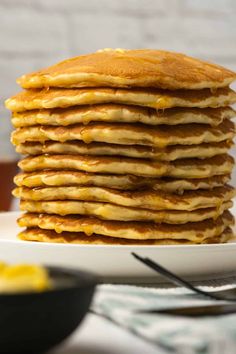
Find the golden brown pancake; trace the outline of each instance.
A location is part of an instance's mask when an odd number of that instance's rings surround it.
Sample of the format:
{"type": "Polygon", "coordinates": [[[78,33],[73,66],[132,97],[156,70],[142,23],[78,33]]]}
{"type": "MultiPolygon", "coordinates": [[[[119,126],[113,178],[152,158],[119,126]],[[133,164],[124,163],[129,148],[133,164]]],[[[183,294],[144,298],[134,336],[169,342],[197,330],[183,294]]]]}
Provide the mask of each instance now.
{"type": "Polygon", "coordinates": [[[9,99],[5,103],[7,108],[14,112],[21,112],[26,110],[30,110],[50,108],[61,108],[79,105],[88,105],[110,103],[115,103],[141,106],[159,109],[163,109],[175,107],[193,107],[204,108],[209,107],[214,108],[226,106],[236,103],[236,92],[229,88],[219,88],[213,92],[209,89],[197,90],[187,90],[169,91],[149,89],[129,89],[131,90],[123,89],[101,88],[67,89],[53,88],[49,89],[25,91],[21,92],[9,99]]]}
{"type": "Polygon", "coordinates": [[[58,87],[87,87],[91,86],[132,87],[154,87],[168,89],[188,89],[215,88],[229,85],[236,77],[235,73],[220,66],[197,59],[178,53],[160,50],[140,49],[136,50],[116,49],[111,49],[107,50],[101,50],[95,53],[80,56],[65,60],[57,64],[50,67],[31,74],[24,75],[16,81],[24,88],[35,88],[55,86],[58,87]]]}
{"type": "Polygon", "coordinates": [[[44,142],[50,140],[64,142],[74,140],[81,140],[86,143],[99,142],[127,145],[144,145],[162,148],[171,145],[195,145],[203,143],[212,143],[233,139],[235,132],[235,128],[234,123],[229,120],[226,120],[215,128],[204,124],[190,124],[171,126],[163,125],[154,128],[146,125],[130,124],[108,123],[100,124],[96,123],[85,126],[80,124],[76,125],[63,127],[47,126],[38,126],[19,128],[12,133],[12,144],[17,145],[26,142],[44,142]]]}
{"type": "Polygon", "coordinates": [[[223,174],[227,174],[231,173],[234,166],[234,159],[229,155],[218,155],[211,158],[205,159],[180,159],[173,161],[169,163],[169,172],[166,174],[170,177],[179,178],[185,178],[185,176],[189,176],[191,178],[201,178],[214,176],[223,174]],[[191,169],[192,173],[189,172],[191,169]]]}
{"type": "Polygon", "coordinates": [[[52,125],[65,126],[75,124],[87,124],[91,122],[124,123],[140,123],[152,125],[158,125],[165,124],[170,125],[196,123],[203,124],[208,124],[212,126],[216,126],[224,121],[224,119],[230,119],[235,117],[236,113],[231,107],[207,108],[175,108],[163,110],[157,110],[149,108],[115,104],[99,104],[101,105],[84,106],[80,106],[65,108],[47,109],[19,112],[14,112],[12,118],[12,123],[16,128],[37,125],[52,125]]]}
{"type": "Polygon", "coordinates": [[[133,145],[124,145],[100,143],[92,143],[88,144],[78,141],[70,141],[62,143],[60,142],[48,141],[44,143],[32,142],[27,142],[16,146],[16,152],[25,155],[57,154],[82,155],[111,156],[120,156],[138,158],[146,158],[155,159],[163,161],[172,161],[181,158],[209,158],[215,156],[215,155],[226,154],[233,145],[233,140],[227,140],[217,143],[205,143],[198,145],[173,145],[161,149],[147,146],[133,145]]]}
{"type": "Polygon", "coordinates": [[[189,211],[203,208],[216,207],[220,208],[223,203],[232,199],[235,195],[235,189],[228,185],[223,186],[225,187],[217,187],[209,190],[186,191],[181,195],[159,191],[154,191],[150,189],[136,191],[125,191],[99,187],[82,187],[78,186],[64,187],[48,187],[36,188],[18,187],[13,191],[13,195],[24,200],[40,201],[59,200],[73,200],[90,201],[110,203],[122,206],[158,210],[164,210],[168,209],[173,210],[182,210],[189,211]]]}
{"type": "Polygon", "coordinates": [[[145,209],[124,207],[108,203],[87,202],[79,201],[42,201],[22,200],[20,203],[20,208],[21,210],[33,213],[41,213],[63,215],[61,216],[74,214],[81,215],[94,216],[106,220],[129,221],[149,221],[157,223],[180,224],[184,224],[188,222],[196,222],[211,218],[216,219],[226,210],[232,207],[233,203],[230,201],[222,203],[220,207],[199,209],[190,212],[188,211],[164,210],[158,211],[145,209]]]}
{"type": "Polygon", "coordinates": [[[40,155],[38,156],[30,156],[20,161],[18,165],[24,172],[32,172],[45,169],[56,170],[77,170],[95,173],[122,174],[131,174],[146,177],[160,177],[165,176],[177,178],[207,178],[216,175],[221,175],[230,174],[234,165],[234,161],[232,157],[228,155],[219,155],[206,159],[181,159],[169,162],[167,161],[163,161],[139,159],[120,157],[73,155],[40,155]]]}
{"type": "MultiPolygon", "coordinates": [[[[122,245],[124,246],[135,245],[188,245],[197,244],[197,242],[190,241],[185,239],[163,239],[139,240],[120,238],[110,237],[94,234],[92,236],[88,236],[84,233],[63,232],[59,234],[52,230],[46,230],[38,228],[30,228],[23,231],[19,234],[19,239],[27,241],[45,242],[62,243],[72,244],[101,245],[122,245]]],[[[223,243],[233,238],[233,233],[231,228],[227,227],[221,235],[211,238],[204,239],[199,243],[223,243]]]]}
{"type": "Polygon", "coordinates": [[[211,188],[223,186],[230,181],[230,175],[224,175],[214,176],[210,178],[196,179],[149,178],[145,178],[131,175],[111,175],[87,173],[76,171],[36,171],[38,172],[24,173],[22,172],[16,175],[13,182],[18,186],[23,186],[31,188],[35,187],[52,186],[91,186],[104,187],[122,190],[129,190],[145,188],[149,187],[150,189],[161,190],[167,192],[173,192],[182,194],[184,190],[213,189],[211,188]]]}
{"type": "Polygon", "coordinates": [[[19,226],[29,228],[34,227],[38,227],[42,229],[54,230],[58,233],[65,232],[83,232],[88,235],[98,234],[111,237],[123,238],[139,240],[154,239],[184,239],[196,242],[201,242],[205,239],[219,236],[226,228],[234,223],[234,219],[232,215],[229,211],[226,211],[215,220],[209,219],[199,222],[187,223],[182,225],[158,224],[146,222],[132,222],[112,221],[102,220],[92,217],[70,216],[61,216],[55,215],[26,213],[19,218],[18,221],[19,226]]]}

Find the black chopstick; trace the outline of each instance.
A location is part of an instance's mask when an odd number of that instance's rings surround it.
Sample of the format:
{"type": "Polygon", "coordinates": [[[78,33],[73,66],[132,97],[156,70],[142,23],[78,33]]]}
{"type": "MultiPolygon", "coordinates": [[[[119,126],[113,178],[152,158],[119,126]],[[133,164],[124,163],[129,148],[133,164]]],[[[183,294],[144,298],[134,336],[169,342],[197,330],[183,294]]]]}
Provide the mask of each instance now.
{"type": "Polygon", "coordinates": [[[144,258],[140,256],[134,252],[130,252],[135,258],[163,276],[169,280],[176,285],[184,287],[200,295],[206,296],[212,299],[217,300],[225,300],[225,299],[219,296],[214,295],[209,292],[206,292],[194,286],[190,283],[171,272],[159,264],[153,261],[149,258],[144,258]]]}

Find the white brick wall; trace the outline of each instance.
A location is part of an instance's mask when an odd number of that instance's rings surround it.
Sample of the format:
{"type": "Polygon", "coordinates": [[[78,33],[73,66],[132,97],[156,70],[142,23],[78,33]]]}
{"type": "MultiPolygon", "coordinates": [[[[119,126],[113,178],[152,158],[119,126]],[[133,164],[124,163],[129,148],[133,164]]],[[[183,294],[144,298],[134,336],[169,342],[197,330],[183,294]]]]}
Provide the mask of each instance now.
{"type": "Polygon", "coordinates": [[[99,48],[108,47],[138,48],[145,47],[160,48],[178,51],[208,59],[236,70],[236,27],[235,23],[236,7],[236,0],[85,0],[0,0],[0,153],[0,158],[14,158],[14,154],[9,142],[9,134],[11,129],[9,121],[9,114],[3,107],[3,99],[19,90],[15,83],[15,78],[22,74],[51,64],[57,61],[70,56],[93,51],[99,48]]]}
{"type": "Polygon", "coordinates": [[[68,50],[67,37],[67,26],[65,17],[61,14],[54,14],[53,17],[47,12],[42,13],[37,9],[29,7],[23,7],[13,12],[11,8],[4,8],[3,13],[1,10],[1,28],[0,35],[1,51],[9,55],[23,56],[25,58],[32,56],[48,56],[46,57],[62,55],[68,50]]]}

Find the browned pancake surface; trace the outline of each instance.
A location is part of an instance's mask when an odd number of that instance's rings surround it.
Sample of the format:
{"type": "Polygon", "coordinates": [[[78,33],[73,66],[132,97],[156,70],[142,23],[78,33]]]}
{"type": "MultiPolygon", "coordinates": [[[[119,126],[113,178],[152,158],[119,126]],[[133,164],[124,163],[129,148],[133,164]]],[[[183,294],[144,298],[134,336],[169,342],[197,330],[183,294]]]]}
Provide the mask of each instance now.
{"type": "Polygon", "coordinates": [[[26,155],[56,154],[83,155],[110,156],[120,156],[138,158],[146,158],[155,159],[163,161],[172,161],[181,158],[209,158],[215,156],[215,155],[226,154],[233,145],[233,140],[226,140],[218,143],[205,143],[198,145],[171,145],[164,148],[156,148],[149,146],[112,144],[102,143],[92,143],[88,144],[78,141],[57,142],[53,141],[47,141],[43,143],[37,142],[26,142],[16,146],[16,151],[21,154],[26,155]]]}
{"type": "Polygon", "coordinates": [[[208,178],[198,179],[183,179],[161,178],[146,178],[130,175],[119,175],[99,174],[87,173],[76,171],[36,171],[38,172],[20,173],[15,176],[14,181],[17,186],[23,186],[32,188],[36,187],[53,186],[91,186],[104,187],[122,190],[129,190],[140,189],[149,187],[151,189],[182,194],[185,190],[211,189],[215,187],[219,187],[228,183],[230,179],[230,175],[221,175],[208,178]]]}
{"type": "Polygon", "coordinates": [[[231,120],[226,120],[216,127],[212,127],[205,124],[189,124],[172,126],[164,125],[156,127],[140,124],[99,123],[95,123],[85,126],[82,124],[78,124],[70,126],[38,126],[19,128],[12,133],[12,142],[16,145],[26,142],[36,141],[37,142],[44,142],[50,140],[64,142],[74,140],[81,140],[87,143],[95,142],[112,143],[124,145],[145,145],[163,148],[169,145],[197,145],[203,143],[214,143],[233,139],[235,132],[235,125],[231,120]]]}
{"type": "Polygon", "coordinates": [[[229,155],[219,155],[206,159],[199,159],[195,158],[191,159],[181,159],[169,162],[167,161],[163,161],[122,157],[108,156],[70,155],[40,155],[38,156],[30,156],[20,161],[18,165],[24,172],[32,172],[46,169],[55,170],[79,170],[92,173],[117,174],[125,175],[126,174],[131,174],[146,177],[162,177],[164,176],[176,178],[208,178],[217,175],[221,175],[230,174],[234,165],[234,159],[229,155]]]}
{"type": "Polygon", "coordinates": [[[58,234],[64,231],[69,232],[83,232],[88,235],[99,234],[106,236],[139,240],[152,239],[185,239],[196,242],[201,242],[205,239],[219,236],[226,228],[234,223],[234,219],[231,213],[226,210],[222,215],[215,220],[209,219],[199,222],[187,223],[182,225],[159,224],[144,222],[132,222],[112,221],[102,220],[92,217],[70,216],[63,216],[43,214],[35,214],[27,213],[21,216],[18,220],[19,226],[30,228],[33,227],[38,227],[44,229],[55,230],[58,234]]]}
{"type": "Polygon", "coordinates": [[[25,200],[41,201],[56,200],[71,200],[92,201],[110,203],[129,207],[150,209],[157,210],[164,210],[168,209],[175,210],[182,210],[189,211],[201,208],[216,207],[220,207],[223,203],[232,199],[235,195],[235,189],[228,185],[223,186],[225,187],[217,187],[210,190],[205,190],[187,191],[180,195],[172,193],[168,193],[160,190],[154,191],[149,189],[137,191],[124,191],[106,188],[96,187],[82,187],[78,186],[64,187],[48,187],[36,188],[18,187],[13,192],[14,196],[18,197],[25,200]]]}
{"type": "Polygon", "coordinates": [[[214,108],[227,106],[236,103],[236,92],[227,87],[217,89],[213,93],[210,89],[196,90],[187,90],[169,91],[149,89],[135,89],[129,90],[125,89],[97,88],[64,89],[56,88],[37,90],[33,90],[23,91],[12,97],[5,102],[8,109],[14,112],[21,112],[27,110],[31,110],[49,108],[58,108],[69,107],[79,105],[88,105],[107,103],[114,103],[141,106],[159,109],[163,109],[175,107],[194,107],[203,108],[210,107],[214,108]]]}
{"type": "Polygon", "coordinates": [[[46,87],[52,86],[71,87],[105,86],[126,87],[155,87],[167,89],[197,89],[207,87],[214,87],[226,86],[236,79],[236,74],[231,71],[220,66],[187,56],[183,54],[159,50],[144,49],[130,50],[111,49],[109,50],[103,50],[90,54],[71,58],[50,67],[31,74],[25,75],[18,79],[18,83],[25,88],[46,87]]]}
{"type": "MultiPolygon", "coordinates": [[[[185,239],[161,239],[157,240],[153,239],[147,240],[136,240],[121,238],[109,237],[95,234],[88,237],[85,233],[67,232],[63,232],[59,234],[52,230],[48,230],[36,228],[30,228],[23,231],[19,234],[19,239],[26,241],[46,242],[55,243],[79,244],[94,245],[121,245],[125,246],[134,245],[186,245],[197,244],[197,242],[190,241],[185,239]]],[[[231,228],[227,227],[224,232],[220,235],[215,237],[204,239],[201,243],[210,243],[208,244],[217,243],[224,243],[233,238],[233,233],[231,228]]]]}
{"type": "Polygon", "coordinates": [[[207,108],[181,108],[181,107],[162,110],[157,110],[149,108],[134,106],[114,104],[101,104],[99,105],[80,106],[65,108],[46,109],[20,112],[13,112],[12,122],[15,127],[20,127],[36,125],[54,125],[65,126],[80,123],[87,124],[91,122],[106,122],[139,123],[154,125],[166,124],[171,125],[193,123],[209,124],[215,127],[225,119],[230,119],[235,117],[236,113],[231,107],[207,108]]]}

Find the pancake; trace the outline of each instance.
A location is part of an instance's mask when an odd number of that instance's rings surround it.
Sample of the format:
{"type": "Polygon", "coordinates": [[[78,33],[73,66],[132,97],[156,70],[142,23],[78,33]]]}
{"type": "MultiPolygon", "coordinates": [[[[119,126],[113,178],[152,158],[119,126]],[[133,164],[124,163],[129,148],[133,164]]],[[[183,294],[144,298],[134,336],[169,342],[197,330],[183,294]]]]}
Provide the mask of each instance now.
{"type": "Polygon", "coordinates": [[[234,159],[229,155],[218,155],[211,158],[205,159],[180,159],[173,161],[169,163],[169,170],[166,175],[170,177],[179,178],[206,178],[218,175],[226,174],[230,174],[234,166],[234,159]]]}
{"type": "Polygon", "coordinates": [[[38,171],[40,172],[22,173],[22,172],[16,175],[13,182],[18,186],[23,186],[31,188],[35,187],[52,186],[90,186],[105,187],[124,190],[130,190],[148,187],[156,190],[160,190],[168,192],[182,193],[186,190],[211,189],[215,187],[223,186],[224,184],[228,183],[230,179],[230,175],[224,175],[214,176],[210,178],[196,179],[178,179],[164,178],[160,179],[156,178],[146,178],[130,175],[110,175],[86,173],[75,171],[38,171]]]}
{"type": "Polygon", "coordinates": [[[186,191],[181,195],[169,193],[161,191],[154,191],[149,189],[137,191],[124,191],[98,187],[82,187],[78,186],[64,187],[49,187],[35,188],[31,189],[26,187],[18,187],[13,191],[13,195],[24,200],[40,201],[61,200],[71,200],[90,201],[110,203],[128,207],[158,210],[177,210],[190,211],[202,208],[216,207],[220,208],[223,203],[232,199],[235,195],[235,189],[228,185],[223,186],[225,187],[218,187],[208,190],[186,191]]]}
{"type": "MultiPolygon", "coordinates": [[[[195,244],[198,242],[194,242],[184,239],[168,239],[136,240],[130,239],[109,237],[95,234],[89,237],[83,233],[63,232],[59,234],[52,230],[47,230],[36,228],[30,228],[23,231],[19,234],[19,239],[27,241],[45,242],[62,243],[76,244],[97,245],[128,245],[126,246],[135,245],[188,245],[195,244]]],[[[231,228],[227,227],[221,235],[203,240],[199,243],[224,243],[233,238],[233,233],[231,228]]]]}
{"type": "Polygon", "coordinates": [[[124,207],[106,203],[87,202],[75,201],[46,201],[37,202],[29,200],[27,201],[21,200],[20,207],[21,210],[33,213],[41,213],[63,215],[77,214],[81,215],[94,216],[106,220],[129,221],[150,221],[156,223],[181,224],[188,222],[196,222],[211,218],[215,219],[219,216],[226,210],[232,207],[233,203],[231,201],[223,203],[219,208],[207,208],[199,209],[190,212],[186,211],[165,210],[159,211],[124,207]]]}
{"type": "Polygon", "coordinates": [[[86,143],[99,142],[127,145],[144,145],[162,148],[169,145],[195,145],[203,143],[207,143],[218,142],[233,138],[235,134],[235,128],[234,123],[229,120],[226,120],[215,128],[204,124],[191,124],[171,126],[164,125],[153,128],[146,125],[130,124],[106,123],[102,124],[76,125],[64,127],[44,126],[38,126],[19,128],[13,132],[11,142],[16,145],[26,142],[43,142],[50,140],[64,142],[74,140],[81,140],[86,143]]]}
{"type": "Polygon", "coordinates": [[[19,234],[19,239],[43,242],[50,242],[110,245],[149,245],[219,243],[226,242],[234,235],[230,227],[235,222],[230,210],[236,190],[228,184],[235,161],[228,153],[233,144],[235,129],[232,119],[236,113],[229,105],[236,103],[236,92],[228,86],[236,79],[236,73],[219,66],[177,53],[147,49],[141,50],[106,49],[94,53],[69,59],[45,69],[21,77],[17,81],[25,90],[6,100],[5,105],[12,113],[12,122],[15,129],[11,138],[17,152],[26,156],[17,164],[22,171],[13,179],[17,185],[12,194],[20,199],[20,207],[25,213],[18,220],[19,226],[27,228],[19,234]]]}
{"type": "Polygon", "coordinates": [[[234,220],[233,215],[228,211],[226,211],[215,220],[209,219],[199,222],[180,224],[182,225],[159,224],[144,222],[131,222],[113,221],[101,220],[93,217],[71,216],[59,216],[55,215],[26,213],[17,220],[20,227],[28,227],[26,228],[37,227],[44,229],[53,230],[59,233],[64,231],[69,232],[83,232],[89,236],[94,234],[98,234],[111,237],[123,238],[139,240],[152,239],[184,239],[196,242],[201,242],[205,239],[219,236],[229,226],[233,224],[234,220]]]}
{"type": "Polygon", "coordinates": [[[164,110],[158,110],[147,108],[114,104],[99,104],[101,105],[85,106],[78,106],[70,108],[64,108],[48,109],[19,112],[14,112],[12,116],[12,123],[16,128],[37,125],[46,125],[65,126],[75,124],[87,124],[91,122],[98,122],[133,123],[140,123],[152,125],[156,125],[165,124],[170,125],[196,123],[203,124],[208,124],[212,126],[216,126],[224,121],[224,119],[230,119],[235,117],[236,113],[231,107],[207,108],[175,108],[164,110]]]}
{"type": "Polygon", "coordinates": [[[215,88],[229,85],[236,77],[235,73],[220,66],[187,56],[182,54],[160,50],[140,49],[136,50],[116,49],[105,49],[97,52],[68,59],[50,67],[31,74],[24,75],[16,81],[24,88],[35,88],[55,86],[58,87],[86,87],[90,86],[135,87],[155,87],[167,89],[188,89],[215,88]]]}
{"type": "Polygon", "coordinates": [[[226,154],[233,145],[233,141],[229,140],[221,142],[209,144],[205,143],[198,145],[173,145],[160,149],[147,146],[133,145],[121,145],[101,143],[93,143],[87,144],[77,141],[71,141],[63,143],[59,142],[48,141],[44,143],[32,142],[27,142],[16,146],[16,152],[25,155],[57,154],[89,155],[106,156],[121,156],[137,158],[146,158],[155,159],[163,161],[172,161],[181,158],[209,158],[221,154],[226,154]]]}
{"type": "Polygon", "coordinates": [[[214,108],[226,106],[236,103],[236,92],[229,88],[222,88],[218,89],[213,92],[209,89],[190,91],[185,90],[173,91],[169,91],[149,89],[144,90],[140,89],[134,89],[130,90],[122,89],[103,88],[69,89],[48,88],[40,90],[23,91],[5,101],[6,107],[13,112],[21,112],[27,110],[31,110],[49,108],[61,108],[79,105],[89,105],[107,103],[115,103],[148,107],[152,108],[161,109],[176,107],[193,107],[204,108],[209,107],[214,108]]]}
{"type": "Polygon", "coordinates": [[[129,158],[121,157],[71,155],[41,155],[37,156],[31,156],[24,159],[19,162],[18,165],[24,172],[32,172],[45,169],[58,170],[77,170],[96,173],[121,174],[129,174],[146,177],[158,177],[165,176],[177,178],[207,178],[216,175],[221,175],[230,174],[234,165],[234,161],[232,157],[228,155],[220,155],[205,159],[181,159],[171,162],[129,158]]]}

